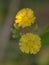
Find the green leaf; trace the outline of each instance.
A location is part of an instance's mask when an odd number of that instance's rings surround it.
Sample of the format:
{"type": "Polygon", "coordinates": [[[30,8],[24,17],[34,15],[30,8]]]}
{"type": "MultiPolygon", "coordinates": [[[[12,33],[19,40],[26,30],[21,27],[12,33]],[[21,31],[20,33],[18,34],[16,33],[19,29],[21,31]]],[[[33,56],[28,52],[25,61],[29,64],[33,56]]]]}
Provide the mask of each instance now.
{"type": "Polygon", "coordinates": [[[42,45],[45,46],[49,45],[49,32],[47,32],[41,36],[42,45]]]}
{"type": "Polygon", "coordinates": [[[17,38],[19,35],[20,31],[18,27],[17,28],[13,28],[12,31],[12,36],[13,38],[17,38]]]}

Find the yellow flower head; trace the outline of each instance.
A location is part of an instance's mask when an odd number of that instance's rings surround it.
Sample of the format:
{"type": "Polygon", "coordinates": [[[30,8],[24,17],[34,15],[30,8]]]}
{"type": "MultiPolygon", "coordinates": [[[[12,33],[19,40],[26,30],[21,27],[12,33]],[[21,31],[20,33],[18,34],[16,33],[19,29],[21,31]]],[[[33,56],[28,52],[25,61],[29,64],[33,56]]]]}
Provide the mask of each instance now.
{"type": "Polygon", "coordinates": [[[35,34],[29,33],[25,33],[27,34],[22,35],[21,39],[20,37],[19,47],[21,51],[25,53],[36,54],[38,51],[39,53],[39,51],[41,47],[41,40],[39,36],[35,34]]]}
{"type": "Polygon", "coordinates": [[[23,8],[25,9],[20,10],[17,14],[15,18],[16,18],[15,23],[16,25],[17,23],[20,28],[20,26],[24,28],[24,27],[31,26],[31,24],[33,24],[36,18],[34,15],[34,13],[32,9],[28,8],[23,8]]]}

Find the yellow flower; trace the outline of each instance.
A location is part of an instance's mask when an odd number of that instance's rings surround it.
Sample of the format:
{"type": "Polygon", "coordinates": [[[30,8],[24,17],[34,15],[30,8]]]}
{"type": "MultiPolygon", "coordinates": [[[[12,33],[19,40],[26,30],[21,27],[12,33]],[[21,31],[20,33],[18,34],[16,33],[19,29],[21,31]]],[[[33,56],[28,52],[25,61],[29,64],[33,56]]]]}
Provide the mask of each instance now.
{"type": "Polygon", "coordinates": [[[21,39],[20,37],[19,47],[21,51],[25,53],[36,54],[38,51],[39,53],[39,51],[41,47],[41,40],[39,36],[35,34],[29,33],[25,33],[27,34],[22,35],[21,39]]]}
{"type": "Polygon", "coordinates": [[[33,24],[36,18],[34,15],[34,13],[32,9],[28,8],[25,8],[21,10],[17,13],[15,19],[16,17],[15,24],[18,24],[19,27],[23,27],[23,28],[28,26],[32,26],[30,25],[33,24]]]}

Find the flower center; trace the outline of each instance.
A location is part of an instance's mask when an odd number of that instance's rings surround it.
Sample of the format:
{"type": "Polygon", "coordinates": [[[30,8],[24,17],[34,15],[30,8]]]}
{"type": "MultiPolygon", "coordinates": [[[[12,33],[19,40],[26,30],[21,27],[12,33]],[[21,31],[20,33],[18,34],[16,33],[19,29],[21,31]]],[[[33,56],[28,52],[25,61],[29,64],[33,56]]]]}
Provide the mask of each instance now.
{"type": "Polygon", "coordinates": [[[33,47],[34,45],[34,41],[28,40],[27,45],[29,48],[33,47]]]}
{"type": "Polygon", "coordinates": [[[28,21],[28,17],[26,15],[23,19],[25,22],[28,21]]]}

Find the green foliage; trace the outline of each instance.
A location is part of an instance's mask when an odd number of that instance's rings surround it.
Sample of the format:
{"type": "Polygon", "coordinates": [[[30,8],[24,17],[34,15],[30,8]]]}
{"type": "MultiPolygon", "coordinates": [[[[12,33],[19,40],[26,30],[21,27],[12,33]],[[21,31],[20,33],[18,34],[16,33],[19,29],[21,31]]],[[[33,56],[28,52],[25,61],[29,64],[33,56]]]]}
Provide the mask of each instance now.
{"type": "Polygon", "coordinates": [[[49,32],[47,32],[41,36],[42,41],[42,45],[45,46],[49,45],[49,32]]]}
{"type": "Polygon", "coordinates": [[[12,37],[15,38],[19,37],[20,33],[19,27],[17,25],[16,27],[12,29],[12,37]]]}

